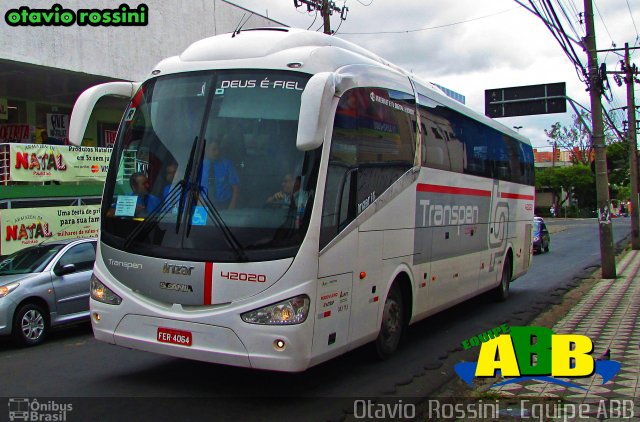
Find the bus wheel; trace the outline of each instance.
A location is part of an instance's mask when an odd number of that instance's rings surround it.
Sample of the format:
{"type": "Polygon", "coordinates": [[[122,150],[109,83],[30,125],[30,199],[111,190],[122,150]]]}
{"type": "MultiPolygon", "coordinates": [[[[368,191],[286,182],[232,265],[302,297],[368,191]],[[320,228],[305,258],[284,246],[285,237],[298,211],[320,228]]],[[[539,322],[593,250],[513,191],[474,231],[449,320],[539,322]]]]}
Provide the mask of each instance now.
{"type": "Polygon", "coordinates": [[[505,258],[503,266],[501,281],[500,285],[498,285],[494,291],[494,295],[497,301],[505,301],[509,296],[509,290],[511,278],[511,259],[508,254],[505,258]]]}
{"type": "Polygon", "coordinates": [[[404,316],[404,305],[401,291],[397,284],[393,284],[384,304],[381,327],[376,342],[376,349],[378,356],[382,359],[386,359],[392,355],[397,349],[401,339],[405,325],[404,316]]]}

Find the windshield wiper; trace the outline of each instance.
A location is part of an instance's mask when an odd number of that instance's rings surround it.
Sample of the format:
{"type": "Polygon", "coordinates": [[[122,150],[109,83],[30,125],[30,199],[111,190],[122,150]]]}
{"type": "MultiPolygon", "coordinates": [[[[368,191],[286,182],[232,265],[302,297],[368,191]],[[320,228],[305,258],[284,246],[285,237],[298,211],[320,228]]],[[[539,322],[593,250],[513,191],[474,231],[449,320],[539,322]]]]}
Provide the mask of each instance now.
{"type": "MultiPolygon", "coordinates": [[[[194,160],[194,156],[198,139],[198,136],[196,136],[193,141],[191,150],[189,156],[186,169],[185,168],[184,176],[188,181],[186,186],[187,188],[183,195],[187,200],[191,201],[191,194],[192,187],[190,183],[192,176],[191,174],[194,160]]],[[[176,223],[176,234],[178,234],[182,220],[182,217],[184,209],[185,202],[183,199],[178,206],[178,211],[176,223]]]]}
{"type": "MultiPolygon", "coordinates": [[[[184,198],[190,191],[190,186],[188,181],[193,163],[193,156],[195,152],[198,136],[196,136],[192,144],[191,151],[188,158],[188,163],[184,175],[185,177],[170,189],[170,190],[159,206],[152,211],[126,238],[123,245],[126,250],[131,244],[143,231],[147,232],[157,224],[173,207],[178,198],[184,198]]],[[[176,234],[178,232],[182,215],[183,205],[185,201],[181,199],[178,206],[178,212],[176,226],[176,234]]]]}
{"type": "Polygon", "coordinates": [[[159,221],[171,210],[179,198],[183,197],[182,193],[187,182],[183,179],[171,188],[165,199],[161,203],[158,207],[157,207],[128,235],[123,244],[123,248],[127,249],[136,238],[143,232],[148,232],[151,228],[156,226],[159,221]]]}
{"type": "MultiPolygon", "coordinates": [[[[210,199],[205,193],[203,187],[199,185],[198,192],[198,196],[205,208],[209,216],[215,221],[222,232],[228,244],[235,252],[239,262],[247,262],[248,259],[242,246],[220,215],[218,211],[210,199]]],[[[190,218],[188,223],[187,232],[187,236],[190,230],[192,217],[190,218]]],[[[193,210],[195,210],[194,206],[193,210]]]]}

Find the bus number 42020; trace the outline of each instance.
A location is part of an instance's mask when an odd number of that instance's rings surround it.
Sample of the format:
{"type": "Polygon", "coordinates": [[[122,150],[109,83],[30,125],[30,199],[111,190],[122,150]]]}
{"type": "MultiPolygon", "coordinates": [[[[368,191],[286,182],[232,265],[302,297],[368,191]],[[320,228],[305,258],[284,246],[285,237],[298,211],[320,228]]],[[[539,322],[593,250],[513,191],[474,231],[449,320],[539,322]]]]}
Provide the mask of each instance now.
{"type": "Polygon", "coordinates": [[[246,281],[251,282],[257,282],[262,283],[266,282],[266,275],[260,274],[256,274],[237,272],[221,272],[220,275],[222,278],[226,278],[230,280],[246,281]]]}

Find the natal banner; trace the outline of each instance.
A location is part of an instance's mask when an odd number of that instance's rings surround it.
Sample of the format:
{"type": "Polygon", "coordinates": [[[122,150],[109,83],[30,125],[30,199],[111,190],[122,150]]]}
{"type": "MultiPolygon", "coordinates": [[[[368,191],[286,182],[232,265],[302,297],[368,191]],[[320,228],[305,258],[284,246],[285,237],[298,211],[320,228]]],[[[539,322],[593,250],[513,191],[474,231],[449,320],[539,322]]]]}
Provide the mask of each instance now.
{"type": "Polygon", "coordinates": [[[36,182],[51,181],[76,181],[91,180],[104,181],[107,173],[112,148],[63,146],[32,144],[10,144],[10,181],[36,182]]]}
{"type": "Polygon", "coordinates": [[[75,206],[11,209],[4,209],[0,211],[1,236],[0,243],[0,255],[7,255],[26,247],[35,245],[45,241],[90,237],[97,237],[99,228],[100,214],[100,205],[87,205],[85,206],[75,206]]]}

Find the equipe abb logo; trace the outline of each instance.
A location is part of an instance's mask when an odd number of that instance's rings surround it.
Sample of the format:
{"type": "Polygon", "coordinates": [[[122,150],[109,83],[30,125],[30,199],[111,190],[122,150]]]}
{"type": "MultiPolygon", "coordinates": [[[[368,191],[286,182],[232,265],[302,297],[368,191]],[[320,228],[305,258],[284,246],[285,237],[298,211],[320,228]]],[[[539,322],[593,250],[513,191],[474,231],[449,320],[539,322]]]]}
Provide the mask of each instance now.
{"type": "Polygon", "coordinates": [[[454,369],[460,378],[471,386],[475,377],[494,377],[498,374],[507,379],[494,384],[489,388],[530,380],[552,383],[587,390],[584,387],[558,378],[583,378],[596,374],[601,376],[604,384],[614,377],[620,369],[620,362],[608,360],[596,360],[590,355],[593,351],[593,342],[588,336],[574,334],[556,334],[550,329],[543,327],[511,327],[508,334],[503,334],[482,339],[478,362],[465,362],[457,364],[454,369]]]}

